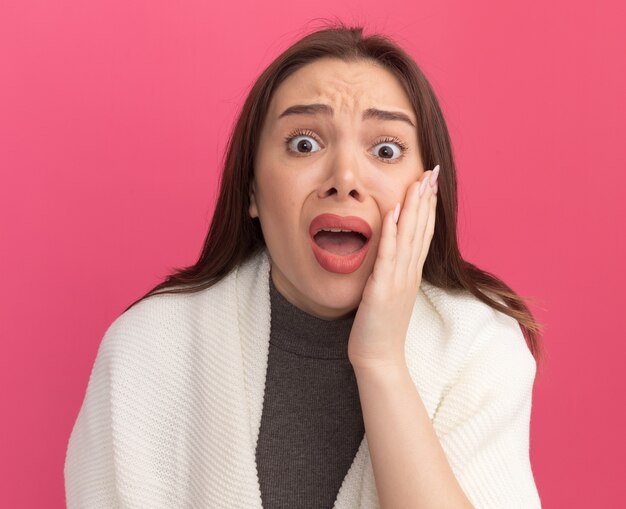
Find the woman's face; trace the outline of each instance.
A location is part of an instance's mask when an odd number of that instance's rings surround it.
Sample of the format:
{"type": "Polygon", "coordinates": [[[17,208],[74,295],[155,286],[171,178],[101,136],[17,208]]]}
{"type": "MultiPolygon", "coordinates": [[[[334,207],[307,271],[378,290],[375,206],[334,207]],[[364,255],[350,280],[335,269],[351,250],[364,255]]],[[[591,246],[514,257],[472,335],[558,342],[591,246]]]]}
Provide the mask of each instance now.
{"type": "Polygon", "coordinates": [[[403,204],[406,190],[424,171],[418,148],[416,115],[404,90],[393,74],[372,62],[364,61],[347,63],[338,59],[323,58],[306,65],[287,78],[274,93],[262,130],[256,155],[249,213],[253,217],[258,217],[272,262],[271,277],[276,288],[291,303],[306,312],[323,319],[334,319],[347,316],[359,306],[364,287],[375,263],[383,218],[399,202],[403,204]],[[313,221],[320,214],[360,217],[371,229],[371,234],[358,222],[313,221]],[[358,230],[370,236],[366,243],[360,233],[332,232],[317,233],[319,228],[358,230]]]}

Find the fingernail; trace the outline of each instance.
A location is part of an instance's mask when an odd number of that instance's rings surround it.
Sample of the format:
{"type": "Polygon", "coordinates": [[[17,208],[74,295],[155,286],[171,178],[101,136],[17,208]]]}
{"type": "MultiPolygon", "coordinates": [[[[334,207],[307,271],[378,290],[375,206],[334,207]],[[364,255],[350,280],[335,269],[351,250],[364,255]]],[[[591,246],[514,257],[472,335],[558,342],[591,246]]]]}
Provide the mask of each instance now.
{"type": "Polygon", "coordinates": [[[397,224],[399,218],[400,208],[400,203],[398,202],[395,207],[393,215],[394,224],[395,223],[397,224]]]}
{"type": "Polygon", "coordinates": [[[429,179],[427,178],[425,178],[422,182],[422,183],[419,190],[419,194],[420,198],[422,196],[424,192],[429,179]]]}
{"type": "Polygon", "coordinates": [[[440,167],[439,163],[433,170],[433,171],[429,177],[429,179],[431,187],[432,187],[436,184],[439,173],[440,167]]]}
{"type": "Polygon", "coordinates": [[[436,182],[432,190],[433,192],[433,194],[437,194],[438,188],[438,182],[436,182]]]}

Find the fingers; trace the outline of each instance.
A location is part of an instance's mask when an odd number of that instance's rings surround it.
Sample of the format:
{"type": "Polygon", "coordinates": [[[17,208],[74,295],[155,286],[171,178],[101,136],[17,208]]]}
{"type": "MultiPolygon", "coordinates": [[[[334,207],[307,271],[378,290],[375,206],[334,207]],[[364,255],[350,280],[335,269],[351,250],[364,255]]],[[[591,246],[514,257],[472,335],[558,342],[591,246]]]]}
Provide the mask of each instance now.
{"type": "Polygon", "coordinates": [[[431,195],[429,202],[429,211],[427,223],[425,229],[424,238],[421,251],[417,263],[418,274],[422,274],[424,264],[427,257],[432,239],[434,235],[434,231],[436,212],[437,198],[437,194],[433,192],[431,195]]]}
{"type": "Polygon", "coordinates": [[[398,251],[397,258],[397,270],[400,277],[408,278],[412,281],[417,278],[418,270],[417,263],[424,244],[424,237],[429,215],[429,206],[433,190],[428,181],[432,171],[424,173],[420,180],[413,184],[407,193],[407,197],[401,215],[401,222],[404,218],[404,223],[399,226],[397,247],[398,251]],[[423,195],[419,197],[419,189],[422,184],[425,186],[423,195]]]}
{"type": "Polygon", "coordinates": [[[389,281],[392,277],[395,270],[396,258],[397,253],[396,248],[396,239],[397,227],[393,217],[394,211],[392,208],[384,217],[378,249],[373,271],[373,278],[378,281],[383,282],[389,281]]]}
{"type": "MultiPolygon", "coordinates": [[[[433,186],[432,188],[429,181],[419,203],[418,218],[414,240],[412,246],[412,254],[410,263],[408,269],[408,274],[412,281],[421,276],[423,261],[426,257],[430,243],[429,232],[428,228],[431,218],[434,219],[432,212],[432,205],[436,198],[433,186]]],[[[432,172],[429,172],[425,179],[429,179],[432,172]]],[[[434,220],[431,225],[434,229],[434,220]]]]}
{"type": "Polygon", "coordinates": [[[421,201],[419,194],[420,187],[427,175],[423,175],[421,179],[413,183],[407,190],[406,197],[401,210],[398,223],[397,242],[397,271],[400,277],[406,277],[411,258],[413,256],[412,247],[415,238],[418,219],[416,212],[421,201]]]}
{"type": "Polygon", "coordinates": [[[373,271],[373,278],[381,284],[414,282],[421,278],[422,271],[434,232],[437,199],[436,188],[431,187],[429,181],[432,170],[423,174],[419,180],[411,184],[407,190],[404,202],[400,212],[400,216],[397,225],[394,220],[394,209],[390,210],[384,215],[377,255],[373,271]],[[419,194],[420,186],[424,183],[424,192],[420,198],[419,194]]]}

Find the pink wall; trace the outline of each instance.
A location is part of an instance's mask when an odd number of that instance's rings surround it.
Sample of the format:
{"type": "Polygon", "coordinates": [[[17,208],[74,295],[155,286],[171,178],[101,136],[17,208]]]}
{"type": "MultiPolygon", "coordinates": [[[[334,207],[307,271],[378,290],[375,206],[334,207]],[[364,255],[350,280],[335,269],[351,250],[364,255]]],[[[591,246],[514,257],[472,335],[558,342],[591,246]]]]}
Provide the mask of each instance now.
{"type": "Polygon", "coordinates": [[[103,332],[131,301],[143,294],[172,269],[195,262],[212,213],[221,157],[231,125],[252,81],[277,54],[307,28],[309,18],[333,16],[393,35],[419,62],[435,87],[447,116],[458,162],[462,251],[469,260],[499,275],[520,293],[535,298],[532,309],[544,324],[548,363],[535,385],[530,454],[544,508],[614,507],[625,498],[623,459],[625,455],[624,367],[625,200],[618,196],[625,191],[626,47],[624,2],[529,1],[516,3],[454,0],[425,3],[400,1],[345,3],[323,0],[309,4],[273,1],[260,2],[70,1],[19,0],[0,3],[0,250],[3,290],[0,294],[0,455],[0,507],[64,507],[63,465],[66,448],[103,332]]]}

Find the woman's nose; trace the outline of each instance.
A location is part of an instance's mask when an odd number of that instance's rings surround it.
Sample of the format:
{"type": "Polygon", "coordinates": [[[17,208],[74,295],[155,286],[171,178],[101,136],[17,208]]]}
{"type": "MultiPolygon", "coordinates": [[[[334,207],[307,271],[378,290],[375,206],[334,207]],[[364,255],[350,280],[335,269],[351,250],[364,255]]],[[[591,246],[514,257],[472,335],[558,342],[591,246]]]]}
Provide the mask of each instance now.
{"type": "Polygon", "coordinates": [[[331,195],[335,195],[341,199],[349,197],[362,201],[364,194],[362,187],[361,178],[357,158],[354,154],[344,150],[329,161],[329,166],[327,169],[327,177],[321,189],[321,197],[326,197],[331,195]]]}

